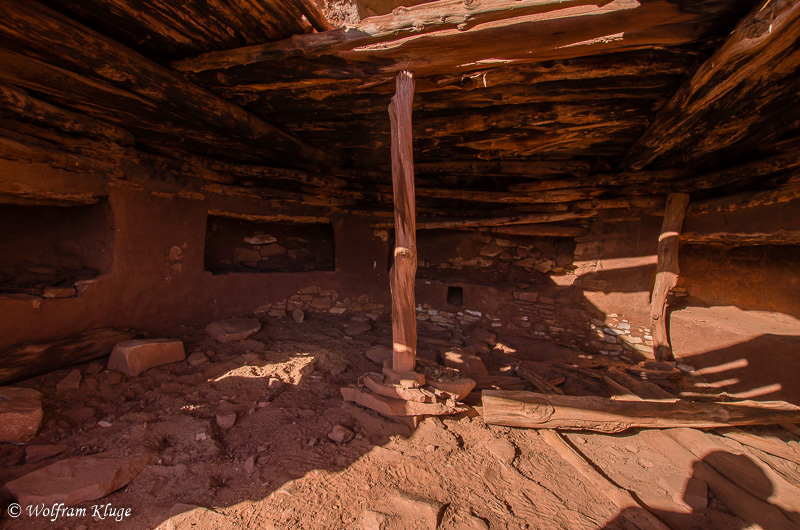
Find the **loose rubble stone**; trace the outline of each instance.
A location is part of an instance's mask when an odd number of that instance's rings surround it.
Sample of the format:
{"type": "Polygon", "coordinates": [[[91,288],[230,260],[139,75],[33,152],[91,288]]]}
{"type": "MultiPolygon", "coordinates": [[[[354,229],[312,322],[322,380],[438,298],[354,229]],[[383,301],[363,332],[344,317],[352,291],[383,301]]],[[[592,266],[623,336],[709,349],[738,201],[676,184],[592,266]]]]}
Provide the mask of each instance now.
{"type": "Polygon", "coordinates": [[[534,292],[520,291],[513,291],[513,297],[518,300],[532,302],[536,302],[538,298],[538,293],[534,292]]]}
{"type": "Polygon", "coordinates": [[[144,339],[142,340],[125,341],[116,344],[111,354],[107,367],[110,370],[116,371],[130,377],[136,376],[153,367],[183,360],[185,356],[183,344],[180,340],[166,339],[144,339]]]}
{"type": "Polygon", "coordinates": [[[330,366],[329,373],[332,375],[339,375],[346,371],[348,367],[347,363],[343,361],[339,361],[330,366]]]}
{"type": "Polygon", "coordinates": [[[241,263],[244,262],[256,262],[261,259],[261,255],[258,250],[240,247],[234,250],[234,261],[241,263]]]}
{"type": "Polygon", "coordinates": [[[195,352],[190,354],[187,361],[190,366],[198,366],[207,362],[208,360],[207,356],[202,352],[195,352]]]}
{"type": "Polygon", "coordinates": [[[251,237],[244,238],[244,242],[254,245],[265,245],[277,242],[277,240],[274,236],[266,234],[258,234],[251,237]]]}
{"type": "Polygon", "coordinates": [[[85,372],[86,375],[94,375],[100,372],[104,369],[102,364],[94,362],[92,362],[86,367],[85,372]]]}
{"type": "Polygon", "coordinates": [[[104,385],[110,386],[114,386],[122,382],[123,378],[122,374],[118,372],[110,372],[108,374],[103,382],[104,385]]]}
{"type": "Polygon", "coordinates": [[[349,321],[345,326],[345,332],[349,335],[357,335],[372,329],[372,327],[369,323],[360,321],[349,321]]]}
{"type": "Polygon", "coordinates": [[[65,298],[73,296],[76,294],[76,290],[74,288],[60,287],[46,287],[42,293],[42,297],[54,299],[55,298],[65,298]]]}
{"type": "Polygon", "coordinates": [[[25,442],[33,438],[41,426],[43,415],[41,400],[43,394],[33,389],[18,387],[0,387],[0,443],[14,443],[25,442]]]}
{"type": "Polygon", "coordinates": [[[281,245],[277,244],[272,244],[259,248],[260,256],[265,258],[286,253],[286,248],[281,245]]]}
{"type": "Polygon", "coordinates": [[[302,309],[297,308],[299,309],[295,309],[292,313],[293,320],[297,323],[302,323],[305,319],[305,314],[302,310],[302,309]]]}
{"type": "Polygon", "coordinates": [[[349,442],[354,439],[355,433],[351,430],[341,425],[335,425],[332,429],[327,435],[328,438],[333,441],[340,444],[349,442]]]}
{"type": "Polygon", "coordinates": [[[245,462],[244,467],[245,472],[248,474],[254,473],[253,472],[255,468],[255,458],[252,454],[245,462]]]}
{"type": "Polygon", "coordinates": [[[76,390],[79,388],[82,378],[81,373],[77,369],[73,369],[69,374],[58,382],[56,386],[57,391],[60,392],[76,390]]]}
{"type": "Polygon", "coordinates": [[[216,420],[218,425],[223,429],[227,430],[231,428],[235,424],[236,418],[236,412],[218,412],[216,415],[216,420]]]}
{"type": "Polygon", "coordinates": [[[57,502],[70,506],[86,501],[99,499],[123,487],[133,480],[150,460],[148,456],[120,458],[105,455],[94,455],[66,459],[27,474],[6,484],[8,490],[22,506],[39,505],[51,506],[57,502]]]}
{"type": "Polygon", "coordinates": [[[326,296],[322,297],[317,297],[312,300],[309,307],[316,309],[328,309],[331,307],[332,303],[330,296],[326,296]]]}
{"type": "Polygon", "coordinates": [[[470,335],[471,337],[484,342],[492,346],[496,343],[496,334],[492,332],[482,328],[476,328],[470,335]]]}
{"type": "Polygon", "coordinates": [[[40,445],[35,444],[25,446],[25,463],[33,463],[53,457],[64,452],[69,446],[61,444],[53,445],[40,445]]]}
{"type": "Polygon", "coordinates": [[[212,338],[221,343],[227,343],[246,339],[258,332],[261,328],[261,324],[258,319],[250,318],[236,318],[213,322],[206,327],[205,332],[212,338]]]}
{"type": "Polygon", "coordinates": [[[490,244],[481,248],[480,252],[481,256],[493,258],[501,254],[504,250],[504,248],[494,244],[490,244]]]}

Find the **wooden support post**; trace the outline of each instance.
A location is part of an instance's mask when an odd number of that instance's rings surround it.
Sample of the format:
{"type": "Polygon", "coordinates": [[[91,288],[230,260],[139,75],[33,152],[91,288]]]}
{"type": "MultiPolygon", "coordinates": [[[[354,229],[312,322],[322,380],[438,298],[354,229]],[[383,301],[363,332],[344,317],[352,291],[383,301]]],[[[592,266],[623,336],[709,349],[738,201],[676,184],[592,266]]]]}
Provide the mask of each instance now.
{"type": "Polygon", "coordinates": [[[389,112],[391,124],[391,154],[395,223],[395,239],[394,262],[391,272],[390,283],[392,298],[393,358],[392,368],[395,373],[404,373],[411,372],[415,369],[417,337],[415,307],[415,276],[417,265],[417,256],[415,230],[415,196],[412,139],[412,124],[411,119],[415,82],[412,72],[403,71],[398,74],[396,80],[396,91],[389,106],[389,112]]]}
{"type": "Polygon", "coordinates": [[[685,213],[689,200],[689,195],[684,193],[671,193],[668,197],[657,250],[657,273],[651,299],[651,324],[655,357],[659,362],[673,359],[666,322],[667,296],[670,290],[676,286],[679,272],[678,255],[679,236],[685,213]]]}

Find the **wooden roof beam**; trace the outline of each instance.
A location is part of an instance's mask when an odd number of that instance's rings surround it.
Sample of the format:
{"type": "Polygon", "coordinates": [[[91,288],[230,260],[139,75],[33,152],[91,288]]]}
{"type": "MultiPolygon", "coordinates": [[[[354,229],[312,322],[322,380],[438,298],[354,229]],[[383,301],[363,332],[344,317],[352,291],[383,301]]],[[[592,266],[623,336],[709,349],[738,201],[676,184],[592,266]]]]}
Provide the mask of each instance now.
{"type": "Polygon", "coordinates": [[[754,134],[754,128],[765,122],[772,138],[797,124],[798,114],[790,112],[800,104],[799,87],[795,74],[800,66],[800,51],[796,44],[800,36],[800,3],[792,0],[764,0],[738,24],[725,43],[679,89],[671,100],[657,113],[650,126],[628,153],[625,164],[630,169],[641,169],[666,156],[677,154],[688,164],[743,140],[762,144],[770,140],[762,134],[754,134]]]}
{"type": "Polygon", "coordinates": [[[478,0],[468,3],[457,0],[440,0],[409,8],[397,9],[393,14],[365,19],[357,26],[316,34],[297,35],[283,41],[211,53],[171,63],[176,70],[196,73],[267,62],[280,62],[290,58],[308,60],[311,71],[323,77],[372,79],[389,77],[405,69],[413,69],[417,75],[427,76],[516,63],[529,63],[665,45],[676,45],[694,41],[707,35],[709,27],[720,14],[703,3],[636,0],[478,0]],[[338,60],[333,67],[318,59],[325,56],[334,57],[338,60]]]}
{"type": "MultiPolygon", "coordinates": [[[[28,57],[51,64],[96,82],[112,86],[116,92],[130,94],[150,107],[148,114],[185,116],[187,123],[201,123],[215,131],[262,148],[268,143],[271,152],[286,160],[304,160],[320,163],[335,163],[338,159],[332,155],[306,144],[249,112],[194,84],[172,71],[153,62],[120,44],[34,1],[11,0],[0,3],[0,43],[5,47],[11,47],[28,57]]],[[[108,108],[111,115],[117,110],[128,111],[123,109],[108,108]]]]}

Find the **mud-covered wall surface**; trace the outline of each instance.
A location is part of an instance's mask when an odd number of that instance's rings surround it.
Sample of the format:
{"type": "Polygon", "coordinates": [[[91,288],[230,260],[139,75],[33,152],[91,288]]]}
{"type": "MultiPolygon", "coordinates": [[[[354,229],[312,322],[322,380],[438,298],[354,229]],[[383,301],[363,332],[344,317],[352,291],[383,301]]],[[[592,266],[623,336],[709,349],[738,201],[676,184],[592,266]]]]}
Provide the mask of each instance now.
{"type": "MultiPolygon", "coordinates": [[[[346,294],[388,298],[384,242],[373,235],[367,221],[337,216],[331,222],[336,241],[335,271],[283,272],[235,272],[214,275],[204,267],[204,249],[209,205],[203,200],[117,188],[111,192],[106,205],[114,236],[104,239],[106,246],[97,261],[106,265],[101,274],[80,284],[71,297],[52,299],[31,294],[7,293],[0,295],[0,351],[22,342],[42,342],[65,337],[88,329],[110,327],[135,329],[150,333],[161,333],[180,325],[201,325],[217,318],[252,315],[259,306],[283,299],[310,285],[346,294]]],[[[38,240],[38,233],[25,236],[31,241],[46,245],[52,243],[45,239],[38,240]]],[[[265,210],[261,214],[267,216],[272,212],[265,210]]]]}
{"type": "MultiPolygon", "coordinates": [[[[679,360],[700,370],[713,391],[757,399],[782,399],[800,404],[800,392],[792,378],[800,367],[800,281],[796,271],[800,250],[797,245],[714,244],[681,241],[679,254],[680,274],[677,287],[669,295],[669,330],[674,352],[679,360]]],[[[612,315],[626,320],[634,327],[649,327],[649,300],[656,270],[656,245],[662,218],[654,217],[622,222],[600,222],[593,226],[590,234],[580,239],[576,250],[575,293],[610,320],[612,315]]],[[[686,233],[752,233],[788,230],[800,222],[796,213],[791,213],[792,204],[725,214],[687,217],[683,227],[686,233]]],[[[629,336],[620,333],[619,338],[627,343],[629,336]]],[[[618,326],[610,325],[611,330],[619,334],[618,326]]]]}
{"type": "MultiPolygon", "coordinates": [[[[28,269],[39,269],[38,255],[63,268],[65,255],[92,271],[89,278],[66,278],[49,294],[32,289],[7,289],[0,297],[0,351],[24,342],[45,342],[71,336],[89,329],[111,327],[161,334],[182,325],[201,326],[215,319],[242,316],[290,318],[298,308],[307,316],[319,312],[350,318],[374,319],[391,311],[388,274],[394,234],[370,228],[375,219],[339,214],[326,218],[311,218],[296,226],[257,204],[237,218],[202,198],[115,188],[106,200],[94,205],[64,208],[19,206],[4,207],[11,230],[4,237],[11,285],[28,269]],[[293,273],[258,269],[277,257],[280,267],[328,268],[293,273]],[[42,213],[41,220],[24,223],[42,213]]],[[[421,336],[438,332],[467,334],[479,327],[517,336],[546,340],[597,355],[622,356],[635,361],[652,355],[648,303],[655,273],[655,253],[662,218],[654,215],[619,221],[597,221],[576,237],[528,236],[481,231],[418,231],[417,318],[421,336]]],[[[720,381],[719,391],[800,402],[800,392],[788,390],[790,374],[800,367],[800,299],[795,268],[800,252],[796,245],[726,246],[682,242],[680,254],[681,277],[669,299],[671,336],[676,355],[684,362],[708,371],[710,378],[720,381]]],[[[687,226],[696,231],[702,220],[687,216],[687,226]]]]}

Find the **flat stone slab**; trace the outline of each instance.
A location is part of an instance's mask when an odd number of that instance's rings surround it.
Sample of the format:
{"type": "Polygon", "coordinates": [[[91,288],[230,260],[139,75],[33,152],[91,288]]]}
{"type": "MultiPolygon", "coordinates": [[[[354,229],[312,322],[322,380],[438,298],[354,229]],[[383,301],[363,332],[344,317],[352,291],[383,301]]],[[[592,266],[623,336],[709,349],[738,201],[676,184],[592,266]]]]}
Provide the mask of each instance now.
{"type": "Polygon", "coordinates": [[[25,448],[26,463],[32,463],[50,458],[62,453],[68,449],[68,446],[63,444],[49,445],[27,445],[25,448]]]}
{"type": "Polygon", "coordinates": [[[9,387],[0,387],[0,443],[13,443],[26,442],[35,436],[41,426],[43,415],[41,400],[42,394],[36,390],[27,388],[7,386],[9,387]]]}
{"type": "Polygon", "coordinates": [[[107,367],[110,370],[118,372],[130,377],[135,376],[153,367],[174,362],[182,361],[185,357],[185,351],[182,341],[170,339],[145,339],[120,342],[113,348],[107,367]]]}
{"type": "Polygon", "coordinates": [[[43,504],[48,507],[61,502],[70,507],[83,502],[99,499],[123,487],[132,481],[149,461],[150,456],[126,457],[111,457],[103,455],[94,455],[66,459],[27,474],[6,484],[8,490],[22,507],[24,513],[27,506],[43,504]]]}
{"type": "Polygon", "coordinates": [[[238,341],[246,339],[258,332],[261,328],[261,323],[258,319],[250,318],[234,318],[232,319],[222,320],[211,323],[205,328],[205,332],[212,338],[217,341],[222,343],[226,343],[238,341]]]}

